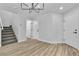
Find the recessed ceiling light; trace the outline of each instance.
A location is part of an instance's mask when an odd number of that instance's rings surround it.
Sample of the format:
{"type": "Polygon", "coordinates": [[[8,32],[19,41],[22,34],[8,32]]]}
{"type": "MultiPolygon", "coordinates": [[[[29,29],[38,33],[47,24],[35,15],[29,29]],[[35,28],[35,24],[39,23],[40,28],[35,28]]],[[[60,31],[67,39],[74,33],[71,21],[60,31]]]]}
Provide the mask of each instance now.
{"type": "Polygon", "coordinates": [[[63,6],[62,6],[58,8],[61,10],[63,10],[63,6]]]}

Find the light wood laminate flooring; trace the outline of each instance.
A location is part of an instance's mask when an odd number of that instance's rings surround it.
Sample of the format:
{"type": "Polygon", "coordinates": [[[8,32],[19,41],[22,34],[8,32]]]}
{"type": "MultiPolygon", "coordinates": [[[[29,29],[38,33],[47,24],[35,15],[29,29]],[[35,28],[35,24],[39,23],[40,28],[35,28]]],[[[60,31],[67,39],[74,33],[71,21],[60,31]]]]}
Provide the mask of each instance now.
{"type": "Polygon", "coordinates": [[[0,55],[3,56],[78,56],[79,55],[79,51],[73,47],[70,46],[64,43],[52,44],[47,43],[43,42],[33,39],[28,39],[28,40],[20,43],[16,43],[8,45],[6,45],[0,48],[0,55]]]}

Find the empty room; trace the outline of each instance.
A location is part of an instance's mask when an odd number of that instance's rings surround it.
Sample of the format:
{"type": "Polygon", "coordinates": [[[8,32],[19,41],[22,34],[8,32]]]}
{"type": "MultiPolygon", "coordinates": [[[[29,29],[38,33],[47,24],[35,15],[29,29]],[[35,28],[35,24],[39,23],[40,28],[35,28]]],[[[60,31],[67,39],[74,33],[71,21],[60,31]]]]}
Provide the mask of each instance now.
{"type": "Polygon", "coordinates": [[[79,56],[79,3],[0,3],[0,56],[79,56]]]}

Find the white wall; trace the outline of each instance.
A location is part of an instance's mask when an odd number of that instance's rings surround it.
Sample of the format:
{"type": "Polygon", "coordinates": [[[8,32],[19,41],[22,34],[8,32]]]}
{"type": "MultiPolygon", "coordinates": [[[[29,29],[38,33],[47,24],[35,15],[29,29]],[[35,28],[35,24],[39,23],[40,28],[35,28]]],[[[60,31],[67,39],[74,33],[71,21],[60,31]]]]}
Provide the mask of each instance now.
{"type": "Polygon", "coordinates": [[[13,29],[17,37],[18,41],[19,42],[27,40],[26,39],[26,20],[28,19],[23,16],[18,14],[13,14],[12,18],[12,22],[11,23],[13,27],[13,29]]]}
{"type": "Polygon", "coordinates": [[[37,19],[39,23],[39,40],[48,42],[53,43],[61,43],[62,42],[64,37],[63,36],[64,32],[63,34],[63,27],[64,29],[63,24],[63,20],[62,15],[58,14],[57,14],[53,13],[55,14],[50,14],[42,15],[39,17],[37,19]]]}
{"type": "Polygon", "coordinates": [[[18,16],[15,14],[12,15],[12,20],[11,21],[12,27],[14,31],[17,38],[18,41],[19,39],[19,21],[18,23],[19,19],[18,16]]]}
{"type": "Polygon", "coordinates": [[[27,17],[23,16],[24,15],[19,15],[19,20],[17,22],[19,21],[19,29],[18,27],[19,31],[19,42],[27,40],[26,39],[26,23],[27,17]]]}
{"type": "Polygon", "coordinates": [[[0,10],[0,14],[2,21],[3,25],[6,26],[10,25],[11,23],[13,13],[3,10],[0,10]]]}

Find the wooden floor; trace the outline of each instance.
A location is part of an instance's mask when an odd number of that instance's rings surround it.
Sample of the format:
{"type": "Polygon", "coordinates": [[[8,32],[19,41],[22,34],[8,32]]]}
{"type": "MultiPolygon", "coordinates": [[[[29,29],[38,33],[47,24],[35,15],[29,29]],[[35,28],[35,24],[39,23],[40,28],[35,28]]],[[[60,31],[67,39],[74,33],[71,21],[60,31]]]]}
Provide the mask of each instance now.
{"type": "Polygon", "coordinates": [[[3,56],[8,56],[6,55],[11,56],[78,56],[79,55],[79,51],[76,49],[68,45],[63,43],[64,44],[60,43],[62,44],[51,44],[43,42],[36,40],[32,39],[28,39],[27,41],[19,43],[16,43],[4,46],[0,48],[0,55],[3,56]]]}

